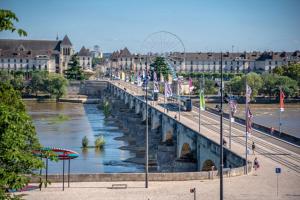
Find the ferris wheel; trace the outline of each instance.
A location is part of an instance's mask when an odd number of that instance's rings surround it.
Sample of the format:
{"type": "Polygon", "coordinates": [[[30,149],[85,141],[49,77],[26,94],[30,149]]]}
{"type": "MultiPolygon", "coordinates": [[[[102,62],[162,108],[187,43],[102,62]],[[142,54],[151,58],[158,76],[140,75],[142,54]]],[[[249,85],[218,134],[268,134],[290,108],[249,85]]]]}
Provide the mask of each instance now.
{"type": "Polygon", "coordinates": [[[142,54],[144,54],[148,56],[151,63],[153,63],[156,58],[159,57],[163,57],[165,61],[169,68],[173,78],[173,80],[177,80],[176,71],[180,71],[184,69],[185,65],[185,48],[184,44],[180,38],[176,35],[170,32],[166,31],[159,31],[151,34],[147,36],[145,40],[143,41],[141,49],[142,50],[142,54]]]}

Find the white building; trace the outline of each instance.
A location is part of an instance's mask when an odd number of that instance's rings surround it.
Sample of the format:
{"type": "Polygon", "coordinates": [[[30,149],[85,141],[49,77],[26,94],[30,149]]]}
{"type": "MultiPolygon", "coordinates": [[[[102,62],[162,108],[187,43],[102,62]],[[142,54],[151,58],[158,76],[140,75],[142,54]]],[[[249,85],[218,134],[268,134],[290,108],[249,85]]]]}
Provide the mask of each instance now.
{"type": "Polygon", "coordinates": [[[45,70],[50,72],[63,73],[63,71],[67,69],[69,60],[74,53],[71,43],[67,35],[61,40],[22,40],[4,39],[0,39],[0,70],[15,71],[22,71],[27,75],[31,72],[37,70],[45,70]]]}
{"type": "MultiPolygon", "coordinates": [[[[292,62],[300,62],[300,51],[293,52],[252,52],[232,53],[226,52],[222,54],[223,65],[222,65],[224,72],[239,73],[247,73],[253,71],[257,72],[270,71],[278,66],[286,65],[292,62]]],[[[186,53],[185,56],[181,53],[170,53],[170,55],[173,59],[172,58],[172,63],[177,72],[219,72],[221,64],[221,53],[204,52],[198,52],[196,53],[186,53]]],[[[110,58],[110,67],[116,70],[122,70],[139,71],[144,70],[147,66],[148,70],[150,67],[151,57],[149,60],[149,56],[141,55],[137,55],[131,54],[127,48],[123,48],[125,49],[119,51],[113,52],[110,58]]]]}
{"type": "Polygon", "coordinates": [[[81,66],[83,70],[92,70],[92,57],[93,59],[91,52],[83,46],[80,50],[77,55],[79,59],[80,66],[81,66]]]}

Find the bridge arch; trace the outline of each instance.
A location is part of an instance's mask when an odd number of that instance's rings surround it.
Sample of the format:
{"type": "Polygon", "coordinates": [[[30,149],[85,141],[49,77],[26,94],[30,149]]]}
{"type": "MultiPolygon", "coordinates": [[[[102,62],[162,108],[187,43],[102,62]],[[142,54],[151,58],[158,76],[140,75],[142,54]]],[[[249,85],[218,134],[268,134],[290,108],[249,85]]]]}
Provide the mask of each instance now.
{"type": "Polygon", "coordinates": [[[212,160],[208,159],[206,160],[205,160],[203,164],[202,171],[211,171],[212,170],[212,166],[214,166],[214,170],[216,170],[217,169],[215,164],[212,160]]]}
{"type": "Polygon", "coordinates": [[[166,138],[165,143],[168,145],[173,145],[173,134],[171,130],[168,130],[166,134],[166,138]]]}
{"type": "Polygon", "coordinates": [[[192,157],[192,150],[189,144],[187,143],[185,143],[182,145],[180,157],[182,159],[192,159],[193,155],[192,157]]]}

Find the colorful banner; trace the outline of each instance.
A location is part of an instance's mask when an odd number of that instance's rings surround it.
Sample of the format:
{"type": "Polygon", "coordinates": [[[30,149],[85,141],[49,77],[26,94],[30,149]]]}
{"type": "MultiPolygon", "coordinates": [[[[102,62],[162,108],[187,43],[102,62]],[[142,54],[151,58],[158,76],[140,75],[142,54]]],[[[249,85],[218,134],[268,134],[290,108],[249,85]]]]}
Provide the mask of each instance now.
{"type": "Polygon", "coordinates": [[[194,88],[192,84],[192,80],[193,79],[189,78],[189,92],[192,92],[194,88]]]}
{"type": "Polygon", "coordinates": [[[253,120],[253,116],[252,112],[251,112],[249,107],[248,106],[247,113],[247,119],[248,117],[247,124],[247,135],[250,136],[251,135],[253,120]]]}
{"type": "Polygon", "coordinates": [[[172,90],[170,84],[169,85],[166,81],[165,84],[165,96],[167,97],[171,97],[172,95],[172,90]]]}
{"type": "Polygon", "coordinates": [[[284,110],[284,100],[285,96],[282,90],[280,90],[280,111],[283,112],[284,110]]]}
{"type": "Polygon", "coordinates": [[[231,113],[231,117],[232,116],[236,113],[237,109],[237,101],[233,99],[230,99],[229,101],[229,105],[231,113]]]}
{"type": "Polygon", "coordinates": [[[199,99],[200,97],[199,102],[200,110],[203,111],[205,110],[205,104],[204,91],[202,90],[200,90],[199,99]]]}
{"type": "Polygon", "coordinates": [[[251,95],[252,91],[251,87],[247,84],[246,85],[246,103],[249,103],[251,100],[251,95]]]}

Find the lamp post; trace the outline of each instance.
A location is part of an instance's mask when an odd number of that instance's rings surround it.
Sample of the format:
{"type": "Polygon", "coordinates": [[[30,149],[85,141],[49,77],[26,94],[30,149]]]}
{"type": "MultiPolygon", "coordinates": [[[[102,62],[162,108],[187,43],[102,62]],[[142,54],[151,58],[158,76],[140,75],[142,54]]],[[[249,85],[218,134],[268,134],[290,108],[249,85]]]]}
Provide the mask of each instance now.
{"type": "Polygon", "coordinates": [[[220,88],[221,86],[220,95],[221,96],[220,103],[220,164],[219,168],[220,178],[220,200],[223,200],[223,68],[222,55],[222,51],[221,54],[221,83],[220,88]]]}
{"type": "Polygon", "coordinates": [[[146,101],[146,137],[145,141],[146,145],[145,156],[145,166],[146,164],[145,169],[145,188],[148,188],[148,77],[147,66],[147,62],[145,63],[146,65],[146,79],[145,83],[146,89],[145,88],[146,94],[146,99],[145,97],[146,101]]]}

